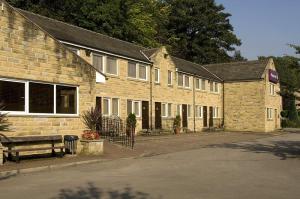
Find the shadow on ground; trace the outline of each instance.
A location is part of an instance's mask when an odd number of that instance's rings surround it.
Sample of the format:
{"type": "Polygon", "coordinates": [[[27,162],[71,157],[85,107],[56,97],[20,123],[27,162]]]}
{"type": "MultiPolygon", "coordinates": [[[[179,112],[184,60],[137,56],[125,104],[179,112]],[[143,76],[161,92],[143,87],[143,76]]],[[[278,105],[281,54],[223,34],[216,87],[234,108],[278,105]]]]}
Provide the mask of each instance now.
{"type": "MultiPolygon", "coordinates": [[[[89,184],[85,187],[79,187],[75,189],[61,189],[60,192],[57,197],[52,198],[55,199],[155,199],[149,195],[149,194],[142,192],[135,191],[131,188],[129,187],[119,190],[116,189],[104,190],[95,186],[93,183],[87,183],[89,184]]],[[[156,199],[161,199],[161,197],[157,198],[156,199]]]]}
{"type": "Polygon", "coordinates": [[[214,148],[224,148],[237,149],[241,149],[257,153],[270,153],[278,157],[282,160],[284,160],[290,158],[300,158],[300,141],[272,141],[274,142],[270,142],[270,144],[252,143],[230,143],[224,144],[212,145],[206,146],[209,148],[213,147],[214,148]]]}

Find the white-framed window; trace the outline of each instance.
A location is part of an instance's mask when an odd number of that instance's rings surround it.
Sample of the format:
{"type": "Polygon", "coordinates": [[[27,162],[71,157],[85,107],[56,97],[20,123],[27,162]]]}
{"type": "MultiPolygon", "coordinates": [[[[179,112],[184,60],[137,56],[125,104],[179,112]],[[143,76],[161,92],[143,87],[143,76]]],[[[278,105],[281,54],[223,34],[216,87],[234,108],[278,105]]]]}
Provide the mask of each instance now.
{"type": "Polygon", "coordinates": [[[173,81],[172,83],[173,76],[173,72],[169,70],[168,71],[168,85],[172,85],[173,81]]]}
{"type": "Polygon", "coordinates": [[[219,83],[215,82],[214,83],[214,92],[218,93],[219,91],[219,83]]]}
{"type": "Polygon", "coordinates": [[[129,61],[131,62],[128,62],[128,77],[136,79],[145,80],[147,80],[148,69],[147,65],[145,65],[133,62],[129,61]]]}
{"type": "Polygon", "coordinates": [[[103,70],[104,60],[104,56],[99,54],[93,53],[92,55],[93,59],[92,62],[93,66],[99,70],[99,71],[104,72],[103,70]]]}
{"type": "Polygon", "coordinates": [[[201,90],[206,90],[206,80],[205,79],[201,79],[201,90]]]}
{"type": "Polygon", "coordinates": [[[103,106],[102,111],[103,115],[109,116],[112,115],[119,116],[120,112],[119,111],[120,109],[119,98],[115,98],[105,97],[103,99],[103,106]]]}
{"type": "Polygon", "coordinates": [[[219,118],[219,107],[213,107],[213,118],[219,118]]]}
{"type": "Polygon", "coordinates": [[[202,118],[203,116],[203,107],[198,105],[196,107],[196,117],[198,118],[202,118]]]}
{"type": "Polygon", "coordinates": [[[270,95],[275,95],[275,85],[271,83],[269,85],[269,91],[270,95]]]}
{"type": "Polygon", "coordinates": [[[110,115],[110,98],[103,98],[103,107],[102,111],[103,115],[110,115]]]}
{"type": "Polygon", "coordinates": [[[135,117],[140,117],[141,113],[141,101],[138,101],[129,99],[128,101],[127,99],[127,115],[131,113],[135,114],[137,116],[135,117]]]}
{"type": "Polygon", "coordinates": [[[195,88],[196,90],[200,90],[201,88],[201,79],[197,78],[195,80],[195,88]]]}
{"type": "Polygon", "coordinates": [[[178,87],[181,87],[190,88],[190,76],[180,73],[178,73],[177,75],[178,79],[177,77],[178,81],[177,81],[178,83],[178,87]]]}
{"type": "Polygon", "coordinates": [[[176,117],[177,115],[181,116],[182,114],[182,110],[181,112],[182,108],[181,110],[182,106],[183,105],[179,104],[176,106],[176,117]]]}
{"type": "Polygon", "coordinates": [[[159,68],[155,68],[154,70],[155,76],[154,74],[155,77],[155,81],[154,79],[155,83],[160,83],[160,69],[159,68]]]}
{"type": "Polygon", "coordinates": [[[56,84],[41,82],[6,79],[0,78],[0,99],[4,106],[3,112],[14,115],[22,114],[27,115],[78,115],[79,103],[79,88],[75,86],[56,84]]]}
{"type": "Polygon", "coordinates": [[[210,92],[214,92],[214,82],[213,81],[209,81],[210,88],[210,92]]]}
{"type": "Polygon", "coordinates": [[[187,105],[187,117],[190,117],[188,118],[192,117],[192,105],[187,105]]]}
{"type": "Polygon", "coordinates": [[[117,58],[114,57],[106,56],[106,66],[105,70],[106,68],[105,72],[109,74],[116,75],[118,75],[118,67],[117,58]]]}
{"type": "Polygon", "coordinates": [[[273,109],[271,108],[267,108],[267,119],[271,120],[273,118],[272,113],[273,115],[273,109]]]}
{"type": "Polygon", "coordinates": [[[162,103],[161,113],[162,117],[172,117],[172,104],[170,103],[162,103]]]}
{"type": "Polygon", "coordinates": [[[218,93],[219,91],[219,83],[211,81],[209,82],[210,86],[210,92],[218,93]]]}

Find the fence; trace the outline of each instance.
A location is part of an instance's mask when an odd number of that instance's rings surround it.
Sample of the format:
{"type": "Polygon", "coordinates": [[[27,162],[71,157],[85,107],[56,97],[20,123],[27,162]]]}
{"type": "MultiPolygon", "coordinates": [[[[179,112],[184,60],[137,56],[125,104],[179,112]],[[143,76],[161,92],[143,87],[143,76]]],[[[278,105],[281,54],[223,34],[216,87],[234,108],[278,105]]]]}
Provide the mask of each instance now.
{"type": "Polygon", "coordinates": [[[101,119],[101,123],[97,130],[100,134],[101,138],[106,139],[109,141],[129,147],[133,148],[134,146],[135,138],[134,131],[130,131],[130,129],[126,127],[126,126],[121,118],[117,116],[102,116],[101,119]]]}

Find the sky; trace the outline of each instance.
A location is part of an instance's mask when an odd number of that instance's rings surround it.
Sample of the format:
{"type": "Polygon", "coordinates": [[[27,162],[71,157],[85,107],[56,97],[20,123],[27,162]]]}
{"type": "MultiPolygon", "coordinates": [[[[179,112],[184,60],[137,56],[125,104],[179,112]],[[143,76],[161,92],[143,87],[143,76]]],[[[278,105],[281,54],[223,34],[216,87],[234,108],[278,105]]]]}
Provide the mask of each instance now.
{"type": "Polygon", "coordinates": [[[229,12],[231,14],[230,21],[234,28],[234,33],[242,40],[242,45],[238,48],[243,56],[250,60],[257,59],[257,56],[270,56],[295,55],[295,51],[286,44],[296,44],[300,45],[300,0],[215,0],[218,4],[222,3],[225,8],[225,12],[229,12]]]}

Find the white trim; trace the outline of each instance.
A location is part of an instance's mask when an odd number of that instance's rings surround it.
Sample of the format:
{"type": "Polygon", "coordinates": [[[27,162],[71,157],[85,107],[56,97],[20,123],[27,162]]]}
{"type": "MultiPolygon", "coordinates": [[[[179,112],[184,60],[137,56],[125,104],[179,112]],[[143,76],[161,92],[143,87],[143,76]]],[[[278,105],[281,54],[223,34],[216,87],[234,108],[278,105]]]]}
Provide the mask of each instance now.
{"type": "Polygon", "coordinates": [[[169,86],[173,85],[173,71],[169,70],[168,71],[168,81],[167,79],[168,83],[168,87],[169,86]],[[171,75],[171,83],[169,83],[169,71],[171,75]]]}
{"type": "Polygon", "coordinates": [[[148,65],[152,64],[144,61],[142,61],[138,60],[133,58],[131,58],[124,56],[119,55],[112,53],[107,52],[95,49],[96,48],[92,48],[80,45],[68,42],[66,42],[62,40],[57,40],[60,42],[64,44],[66,44],[82,48],[98,52],[108,55],[109,55],[121,58],[134,61],[141,63],[143,63],[148,65]]]}
{"type": "Polygon", "coordinates": [[[160,68],[155,67],[154,70],[154,82],[158,84],[159,82],[160,84],[160,68]],[[158,71],[158,78],[157,82],[156,80],[155,77],[156,79],[156,75],[155,71],[158,71]]]}
{"type": "Polygon", "coordinates": [[[33,80],[20,80],[5,78],[0,78],[1,81],[16,82],[20,83],[24,83],[25,85],[24,90],[25,88],[24,111],[1,111],[1,113],[7,113],[9,117],[10,116],[68,116],[70,117],[79,116],[79,86],[70,85],[57,83],[53,83],[41,82],[33,80]],[[29,110],[29,83],[35,83],[51,85],[53,86],[53,93],[54,91],[53,100],[53,107],[54,105],[53,113],[30,113],[29,110]],[[77,99],[76,103],[77,107],[76,112],[75,114],[65,114],[56,113],[56,85],[68,87],[72,87],[76,88],[77,99]]]}
{"type": "Polygon", "coordinates": [[[112,98],[107,97],[103,97],[103,107],[102,112],[104,116],[110,116],[111,114],[111,106],[110,99],[112,98]],[[107,111],[108,109],[108,114],[107,114],[103,112],[104,108],[104,100],[107,100],[108,102],[108,106],[107,111]]]}

